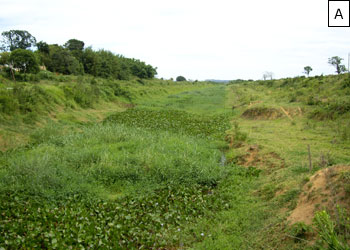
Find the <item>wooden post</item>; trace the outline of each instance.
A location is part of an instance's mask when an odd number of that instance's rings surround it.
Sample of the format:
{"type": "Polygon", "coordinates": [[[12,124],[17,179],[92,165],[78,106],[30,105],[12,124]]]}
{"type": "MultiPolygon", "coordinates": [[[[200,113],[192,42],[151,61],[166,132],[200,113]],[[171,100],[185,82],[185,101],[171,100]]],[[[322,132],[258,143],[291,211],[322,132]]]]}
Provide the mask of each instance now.
{"type": "Polygon", "coordinates": [[[312,164],[311,155],[310,146],[308,143],[308,151],[309,165],[309,169],[311,173],[312,170],[312,164]]]}

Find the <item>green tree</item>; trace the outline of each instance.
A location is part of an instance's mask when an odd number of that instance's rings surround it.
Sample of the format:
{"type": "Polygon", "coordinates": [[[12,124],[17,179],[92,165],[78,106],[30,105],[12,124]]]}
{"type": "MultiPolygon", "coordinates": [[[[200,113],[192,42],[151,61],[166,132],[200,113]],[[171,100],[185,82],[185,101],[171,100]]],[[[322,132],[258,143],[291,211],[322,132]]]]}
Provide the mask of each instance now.
{"type": "Polygon", "coordinates": [[[39,72],[39,65],[33,52],[28,50],[22,49],[17,49],[13,51],[12,50],[9,60],[13,67],[19,69],[21,73],[35,73],[39,72]]]}
{"type": "Polygon", "coordinates": [[[36,56],[37,55],[40,65],[44,65],[47,68],[50,63],[50,52],[49,45],[45,42],[41,41],[36,44],[37,48],[37,51],[35,51],[36,56]]]}
{"type": "Polygon", "coordinates": [[[346,71],[346,66],[341,64],[342,59],[343,61],[344,59],[337,56],[334,56],[328,59],[328,63],[335,67],[336,67],[336,73],[339,74],[346,71]]]}
{"type": "Polygon", "coordinates": [[[304,72],[308,77],[310,73],[313,69],[312,68],[312,67],[309,66],[305,66],[304,68],[304,72]]]}
{"type": "Polygon", "coordinates": [[[4,53],[0,53],[0,64],[1,66],[5,66],[9,64],[10,53],[8,52],[2,52],[4,53]]]}
{"type": "Polygon", "coordinates": [[[49,54],[49,45],[45,42],[41,41],[37,43],[36,44],[36,45],[38,49],[38,51],[40,51],[42,53],[49,54]]]}
{"type": "Polygon", "coordinates": [[[98,72],[98,65],[100,64],[99,59],[95,51],[94,52],[90,46],[83,51],[83,62],[84,72],[91,75],[96,76],[97,76],[98,72]]]}
{"type": "Polygon", "coordinates": [[[176,79],[176,81],[186,81],[186,78],[182,76],[178,76],[176,79]]]}
{"type": "Polygon", "coordinates": [[[80,62],[82,63],[83,62],[83,58],[84,42],[76,39],[69,39],[64,45],[65,48],[69,50],[74,57],[80,62]]]}
{"type": "Polygon", "coordinates": [[[76,75],[83,74],[83,68],[82,66],[76,58],[71,54],[69,50],[67,50],[60,46],[56,45],[51,45],[49,46],[50,50],[50,58],[49,65],[47,65],[47,69],[53,72],[56,72],[64,74],[74,74],[76,75]]]}
{"type": "Polygon", "coordinates": [[[9,30],[11,31],[6,31],[2,32],[3,41],[2,42],[2,47],[1,45],[2,50],[8,50],[13,51],[17,49],[26,49],[36,45],[36,38],[29,33],[28,31],[22,30],[9,30]]]}
{"type": "Polygon", "coordinates": [[[83,51],[84,47],[84,42],[76,39],[71,39],[67,41],[64,45],[64,47],[71,51],[76,51],[74,50],[83,51]]]}

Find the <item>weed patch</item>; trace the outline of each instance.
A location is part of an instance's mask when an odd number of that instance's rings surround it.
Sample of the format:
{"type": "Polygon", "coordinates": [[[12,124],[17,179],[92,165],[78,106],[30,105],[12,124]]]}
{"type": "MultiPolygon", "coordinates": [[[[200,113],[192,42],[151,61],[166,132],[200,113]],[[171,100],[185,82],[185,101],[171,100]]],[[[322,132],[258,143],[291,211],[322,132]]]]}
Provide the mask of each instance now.
{"type": "Polygon", "coordinates": [[[131,109],[124,112],[117,113],[107,118],[105,122],[110,122],[118,124],[125,124],[123,125],[152,130],[164,130],[202,138],[213,139],[224,139],[225,131],[229,128],[228,117],[225,115],[221,115],[207,116],[190,114],[184,111],[168,110],[161,110],[135,109],[131,109]]]}

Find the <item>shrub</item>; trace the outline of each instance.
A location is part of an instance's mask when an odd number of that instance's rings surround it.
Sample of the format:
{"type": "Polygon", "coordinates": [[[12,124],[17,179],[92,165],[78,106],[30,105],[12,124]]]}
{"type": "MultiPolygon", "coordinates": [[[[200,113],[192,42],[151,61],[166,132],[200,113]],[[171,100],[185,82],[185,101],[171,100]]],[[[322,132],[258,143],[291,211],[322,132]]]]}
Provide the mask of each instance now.
{"type": "Polygon", "coordinates": [[[13,64],[14,67],[20,69],[21,74],[22,73],[35,73],[39,72],[39,66],[35,56],[33,52],[29,50],[21,49],[17,49],[13,51],[12,50],[9,60],[14,63],[13,64]]]}
{"type": "MultiPolygon", "coordinates": [[[[321,241],[319,244],[323,247],[325,244],[327,247],[327,249],[342,250],[348,250],[349,248],[344,240],[340,237],[339,233],[337,233],[336,229],[336,225],[332,220],[330,216],[327,212],[323,210],[317,213],[314,218],[314,223],[316,227],[317,231],[318,234],[321,239],[321,241]]],[[[348,222],[349,221],[344,218],[346,222],[347,231],[348,231],[350,226],[348,222]]]]}
{"type": "Polygon", "coordinates": [[[180,82],[181,81],[186,81],[186,78],[182,76],[178,76],[176,79],[176,81],[180,82]]]}

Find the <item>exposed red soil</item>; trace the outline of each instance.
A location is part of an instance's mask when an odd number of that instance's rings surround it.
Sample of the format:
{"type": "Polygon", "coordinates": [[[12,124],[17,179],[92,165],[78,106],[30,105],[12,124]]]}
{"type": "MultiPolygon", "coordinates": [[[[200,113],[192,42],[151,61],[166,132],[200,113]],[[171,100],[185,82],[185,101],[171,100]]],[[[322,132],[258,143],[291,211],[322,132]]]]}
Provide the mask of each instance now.
{"type": "Polygon", "coordinates": [[[311,177],[309,181],[304,185],[302,193],[299,197],[297,205],[288,218],[288,221],[293,224],[297,222],[303,222],[310,225],[316,212],[322,209],[326,209],[332,213],[332,211],[334,212],[337,204],[349,208],[349,202],[350,198],[348,193],[345,190],[346,183],[350,184],[350,180],[345,180],[343,176],[350,176],[350,166],[333,166],[319,171],[311,177]],[[349,175],[345,174],[349,172],[349,175]]]}

